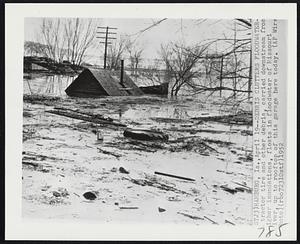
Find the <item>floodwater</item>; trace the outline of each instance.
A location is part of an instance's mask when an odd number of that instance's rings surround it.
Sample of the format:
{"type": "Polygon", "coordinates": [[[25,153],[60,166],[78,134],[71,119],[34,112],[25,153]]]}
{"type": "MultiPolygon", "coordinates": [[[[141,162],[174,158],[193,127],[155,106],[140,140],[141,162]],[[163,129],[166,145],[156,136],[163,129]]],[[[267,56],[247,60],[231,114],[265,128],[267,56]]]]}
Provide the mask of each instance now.
{"type": "Polygon", "coordinates": [[[195,117],[201,117],[232,113],[231,107],[192,98],[170,99],[166,97],[147,96],[137,97],[106,97],[94,99],[70,98],[64,94],[64,90],[72,81],[73,77],[57,76],[24,78],[24,94],[34,94],[58,96],[63,99],[45,104],[32,102],[24,102],[23,148],[23,217],[30,218],[86,219],[110,222],[125,222],[132,221],[162,223],[217,224],[251,224],[252,208],[252,125],[237,125],[195,120],[195,117]],[[123,136],[124,128],[97,125],[84,121],[53,114],[46,112],[62,106],[65,110],[77,110],[106,116],[126,125],[130,128],[143,128],[159,130],[169,135],[169,141],[153,143],[128,139],[123,136]],[[155,174],[156,171],[195,179],[193,181],[187,181],[155,174]],[[92,191],[98,197],[94,200],[87,200],[82,195],[88,191],[92,191]],[[100,130],[104,141],[98,141],[94,129],[100,130]],[[130,174],[121,173],[120,167],[125,168],[130,174]]]}
{"type": "Polygon", "coordinates": [[[29,95],[38,95],[57,96],[66,97],[66,94],[64,90],[69,86],[76,77],[77,76],[55,75],[44,75],[36,74],[32,73],[34,74],[27,74],[24,76],[23,89],[24,94],[29,95]]]}

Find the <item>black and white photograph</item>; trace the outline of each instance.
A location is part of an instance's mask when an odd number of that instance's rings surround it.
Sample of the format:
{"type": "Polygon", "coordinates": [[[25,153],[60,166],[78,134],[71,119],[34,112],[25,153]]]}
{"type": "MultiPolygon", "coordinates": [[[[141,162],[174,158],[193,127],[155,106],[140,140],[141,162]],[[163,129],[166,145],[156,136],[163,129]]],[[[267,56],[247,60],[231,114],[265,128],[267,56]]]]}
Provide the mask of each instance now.
{"type": "Polygon", "coordinates": [[[252,19],[233,19],[109,18],[90,18],[26,17],[24,22],[23,77],[23,129],[22,170],[22,219],[96,220],[106,223],[143,223],[159,224],[164,223],[194,225],[252,225],[252,174],[253,170],[252,125],[252,19]]]}
{"type": "Polygon", "coordinates": [[[194,240],[297,240],[297,203],[296,199],[297,159],[296,87],[297,81],[297,4],[286,3],[240,4],[109,4],[91,3],[5,4],[5,169],[5,240],[75,240],[88,241],[111,240],[194,240]]]}

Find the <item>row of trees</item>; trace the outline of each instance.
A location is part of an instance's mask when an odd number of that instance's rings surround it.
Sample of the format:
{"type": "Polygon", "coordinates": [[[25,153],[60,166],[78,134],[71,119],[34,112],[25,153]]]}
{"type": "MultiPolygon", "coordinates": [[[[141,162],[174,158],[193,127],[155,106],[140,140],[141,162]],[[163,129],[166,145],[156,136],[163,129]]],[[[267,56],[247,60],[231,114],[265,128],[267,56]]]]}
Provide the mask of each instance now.
{"type": "Polygon", "coordinates": [[[247,93],[250,99],[251,93],[252,78],[251,75],[252,70],[251,49],[251,22],[243,19],[237,19],[233,21],[232,35],[228,38],[225,34],[223,38],[208,40],[193,46],[187,46],[183,44],[172,43],[167,46],[162,46],[161,51],[161,55],[166,65],[166,70],[170,73],[172,80],[170,89],[171,95],[177,95],[183,86],[190,88],[197,93],[201,93],[208,92],[212,94],[218,91],[222,96],[222,91],[231,91],[234,99],[238,93],[247,93]],[[215,49],[219,45],[219,50],[215,49]]]}
{"type": "MultiPolygon", "coordinates": [[[[144,52],[144,47],[128,36],[122,36],[117,40],[108,46],[107,65],[107,69],[120,69],[120,59],[128,58],[132,76],[143,76],[156,82],[170,81],[170,91],[172,96],[177,96],[183,87],[187,88],[196,93],[207,92],[212,93],[219,92],[221,97],[223,90],[231,91],[234,97],[239,93],[247,93],[250,98],[251,90],[251,69],[252,65],[251,54],[251,22],[244,19],[237,19],[232,22],[231,29],[221,38],[209,39],[193,45],[187,45],[182,42],[170,43],[166,45],[162,45],[158,53],[159,58],[164,65],[165,74],[162,75],[159,65],[151,67],[145,67],[139,71],[144,52]]],[[[87,50],[97,43],[95,41],[97,26],[97,20],[89,19],[54,19],[48,18],[43,20],[37,38],[38,42],[29,42],[25,43],[25,50],[32,55],[39,54],[59,62],[66,60],[73,64],[78,65],[82,64],[87,50]]],[[[164,19],[154,23],[150,29],[166,20],[164,19]]],[[[146,28],[144,31],[148,31],[150,28],[146,28]]]]}
{"type": "Polygon", "coordinates": [[[108,67],[112,69],[119,69],[120,59],[129,54],[130,66],[133,74],[144,77],[157,83],[158,82],[170,81],[170,90],[171,96],[177,96],[183,87],[188,88],[193,92],[198,93],[209,92],[211,95],[218,91],[221,97],[223,91],[230,91],[235,98],[237,94],[241,94],[247,93],[249,98],[251,95],[251,85],[252,81],[251,72],[252,63],[251,56],[251,22],[244,19],[235,19],[232,24],[232,29],[228,31],[229,36],[224,35],[222,38],[206,40],[193,46],[189,46],[181,42],[170,43],[166,45],[162,45],[159,51],[159,58],[164,63],[165,75],[161,75],[158,65],[144,69],[139,69],[143,56],[143,48],[131,42],[129,38],[124,37],[109,47],[109,54],[108,67]]]}
{"type": "Polygon", "coordinates": [[[95,44],[94,40],[96,33],[96,29],[98,21],[94,19],[85,19],[73,18],[69,19],[53,18],[46,18],[42,20],[40,28],[36,34],[36,42],[26,42],[24,46],[25,53],[32,55],[43,56],[51,59],[57,62],[61,62],[64,60],[76,65],[80,65],[83,61],[87,50],[95,44]]]}
{"type": "MultiPolygon", "coordinates": [[[[92,19],[85,19],[73,18],[69,19],[53,18],[45,18],[36,34],[36,42],[25,42],[24,47],[25,54],[32,56],[43,56],[51,59],[57,62],[62,62],[64,59],[73,64],[78,65],[82,64],[88,49],[94,47],[97,43],[95,38],[99,21],[92,19]]],[[[121,59],[125,56],[129,56],[130,66],[132,70],[137,70],[141,60],[142,54],[144,49],[135,43],[128,36],[122,35],[120,39],[108,46],[108,50],[107,65],[109,69],[119,69],[121,59]]]]}

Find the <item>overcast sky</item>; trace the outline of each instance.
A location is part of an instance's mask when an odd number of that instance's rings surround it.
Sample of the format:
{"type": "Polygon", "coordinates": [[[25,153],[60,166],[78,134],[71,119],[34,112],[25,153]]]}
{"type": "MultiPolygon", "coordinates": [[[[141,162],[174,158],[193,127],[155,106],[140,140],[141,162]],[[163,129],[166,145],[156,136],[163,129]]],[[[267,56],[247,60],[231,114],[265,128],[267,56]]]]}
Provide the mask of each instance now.
{"type": "MultiPolygon", "coordinates": [[[[188,45],[196,44],[203,40],[213,38],[224,38],[224,34],[228,37],[233,36],[233,30],[229,30],[233,27],[233,20],[223,20],[211,19],[207,20],[169,19],[164,21],[140,35],[134,35],[139,32],[152,25],[157,19],[99,19],[99,25],[104,26],[108,26],[117,28],[117,38],[120,38],[121,34],[131,35],[132,39],[136,38],[136,44],[144,46],[143,59],[150,59],[159,58],[158,54],[161,44],[166,44],[170,42],[183,41],[188,45]]],[[[25,41],[36,41],[36,34],[39,30],[40,26],[42,22],[42,18],[25,18],[25,28],[24,32],[25,36],[25,41]]],[[[96,44],[96,47],[88,51],[88,61],[92,63],[99,63],[103,54],[103,44],[96,44]]]]}

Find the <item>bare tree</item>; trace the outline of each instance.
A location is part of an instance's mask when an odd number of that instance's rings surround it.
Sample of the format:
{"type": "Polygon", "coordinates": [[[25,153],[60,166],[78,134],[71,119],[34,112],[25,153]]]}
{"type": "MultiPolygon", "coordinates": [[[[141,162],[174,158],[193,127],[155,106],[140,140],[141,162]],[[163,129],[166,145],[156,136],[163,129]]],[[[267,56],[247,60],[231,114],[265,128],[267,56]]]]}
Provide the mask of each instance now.
{"type": "Polygon", "coordinates": [[[59,38],[59,31],[61,27],[61,23],[59,19],[55,20],[56,19],[43,19],[40,29],[39,36],[40,40],[38,41],[45,45],[45,49],[43,51],[45,56],[52,59],[56,61],[58,61],[57,48],[63,48],[62,44],[61,46],[61,41],[63,41],[63,38],[59,38]]]}
{"type": "Polygon", "coordinates": [[[153,64],[147,66],[147,67],[139,69],[139,77],[143,80],[144,80],[145,85],[150,85],[148,86],[161,84],[165,82],[168,82],[167,72],[166,70],[162,70],[161,65],[161,60],[157,59],[155,59],[153,64]]]}
{"type": "MultiPolygon", "coordinates": [[[[248,93],[248,97],[250,97],[251,89],[251,38],[247,37],[247,35],[251,34],[251,29],[249,28],[250,22],[246,20],[234,20],[233,25],[233,36],[231,37],[224,36],[224,38],[218,38],[205,41],[200,45],[210,47],[207,51],[205,55],[194,52],[194,55],[198,57],[202,62],[205,68],[206,80],[209,78],[209,84],[201,79],[195,82],[188,84],[198,93],[209,92],[210,95],[219,90],[221,96],[223,90],[232,91],[234,99],[237,93],[243,94],[248,93]],[[213,44],[218,44],[219,49],[212,49],[213,44]],[[248,85],[247,90],[244,88],[248,85]],[[239,26],[242,29],[238,29],[239,26]]],[[[185,48],[186,52],[193,52],[194,50],[185,48]]]]}
{"type": "Polygon", "coordinates": [[[184,85],[188,85],[192,84],[194,79],[199,75],[199,68],[198,61],[205,51],[207,47],[205,46],[186,47],[184,44],[175,43],[171,43],[166,46],[161,46],[161,56],[165,63],[167,72],[169,72],[172,80],[171,89],[171,96],[177,96],[180,90],[184,85]]]}
{"type": "Polygon", "coordinates": [[[25,55],[34,56],[43,56],[44,50],[46,48],[45,45],[38,43],[39,42],[26,41],[24,44],[24,53],[25,55]]]}
{"type": "Polygon", "coordinates": [[[52,59],[57,62],[61,62],[65,59],[72,63],[79,66],[82,62],[86,52],[93,44],[96,32],[96,20],[90,19],[81,19],[77,18],[71,19],[49,18],[44,18],[41,25],[38,35],[39,42],[46,46],[43,51],[43,55],[47,57],[52,59]]]}
{"type": "Polygon", "coordinates": [[[107,64],[108,69],[113,69],[115,70],[120,69],[120,62],[121,60],[124,56],[128,42],[128,38],[124,36],[121,36],[120,39],[114,42],[108,47],[107,64]]]}
{"type": "Polygon", "coordinates": [[[93,43],[96,33],[96,22],[92,19],[88,19],[84,20],[77,18],[75,19],[68,19],[64,26],[64,34],[67,44],[67,60],[72,63],[76,65],[80,65],[83,61],[84,56],[86,52],[94,43],[93,43]]]}
{"type": "Polygon", "coordinates": [[[136,43],[135,43],[129,39],[128,40],[126,46],[126,50],[129,56],[130,66],[131,71],[131,75],[135,76],[136,78],[138,75],[138,69],[142,59],[142,55],[144,50],[144,48],[136,43]]]}

